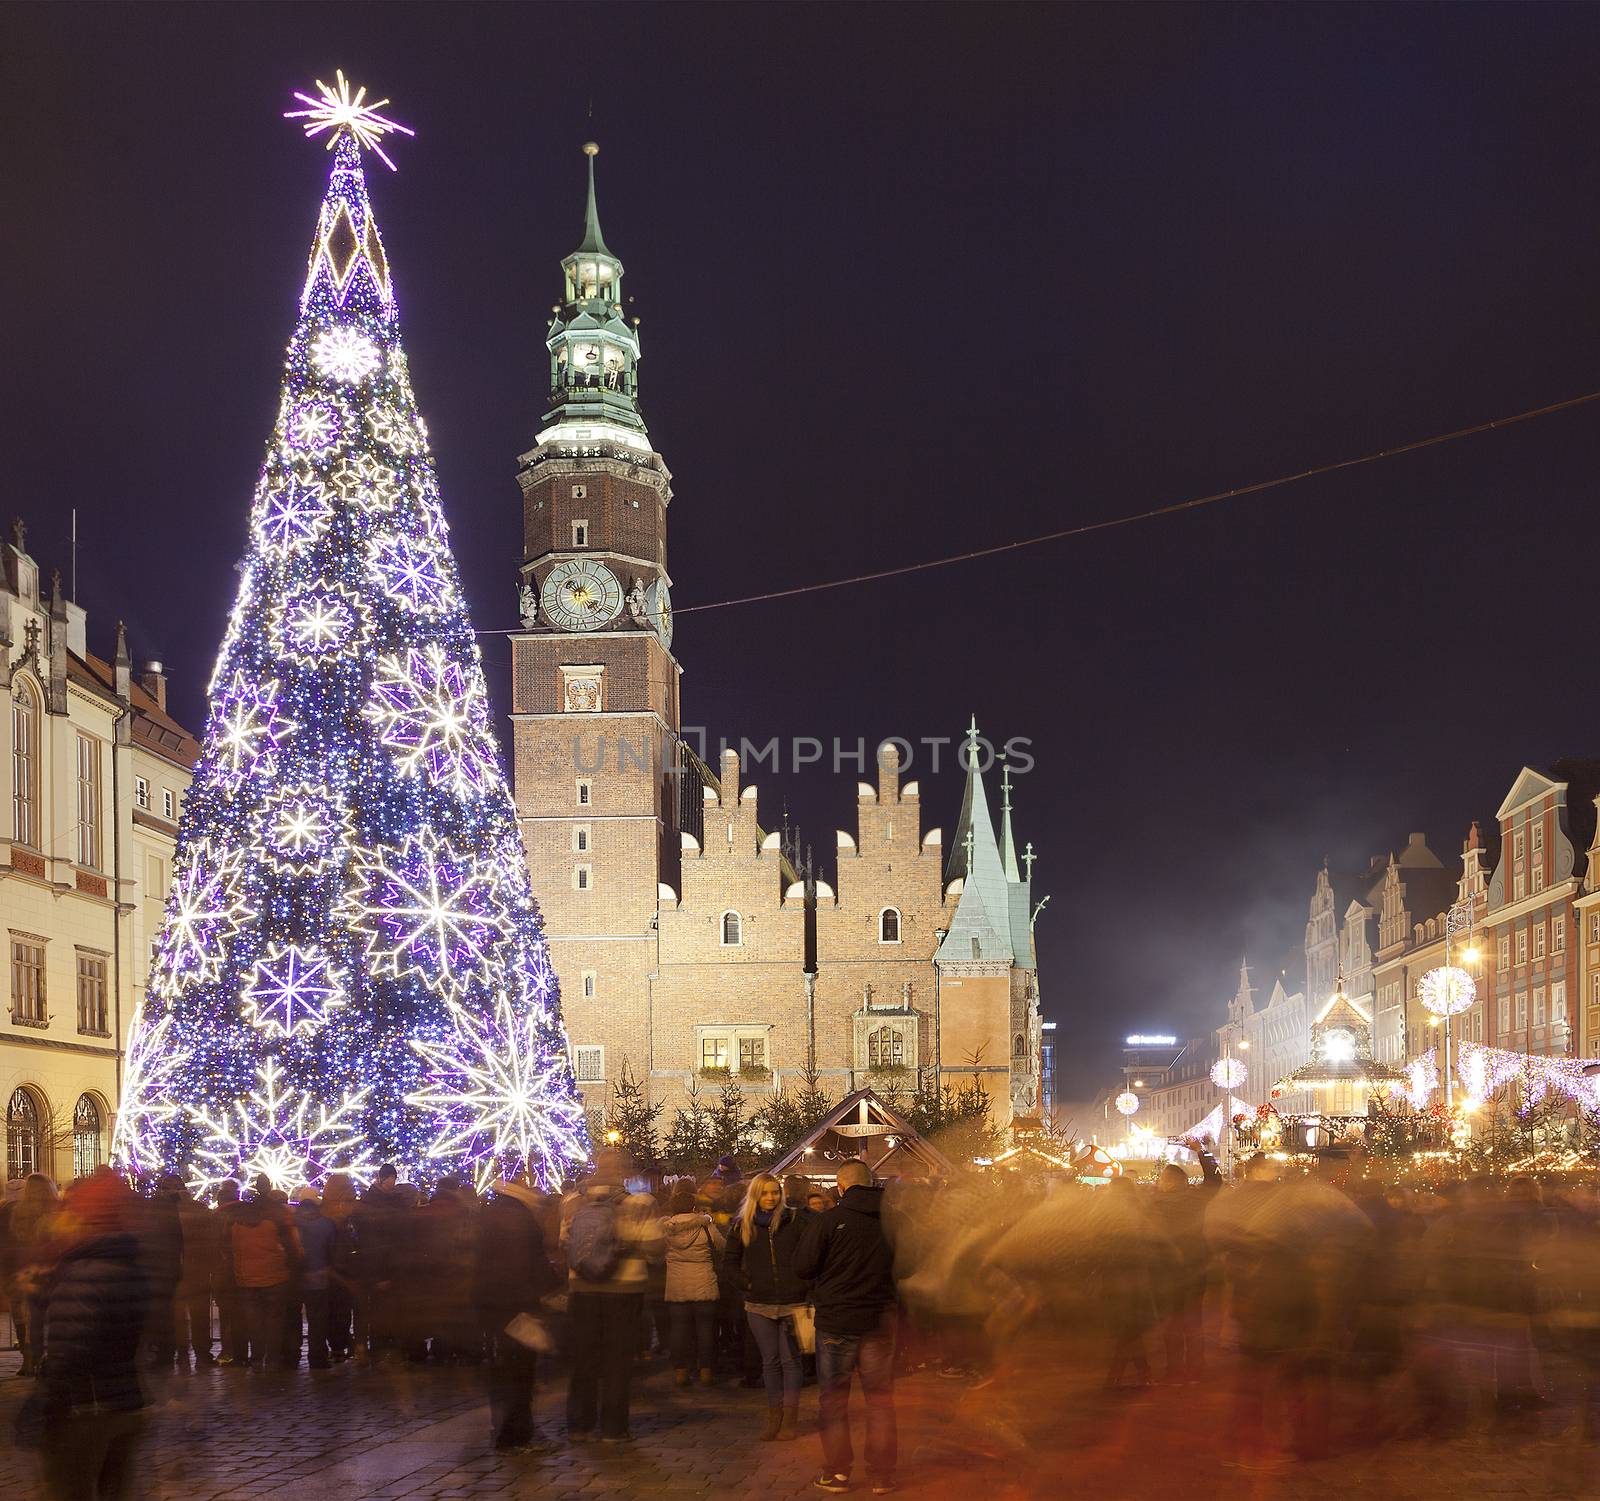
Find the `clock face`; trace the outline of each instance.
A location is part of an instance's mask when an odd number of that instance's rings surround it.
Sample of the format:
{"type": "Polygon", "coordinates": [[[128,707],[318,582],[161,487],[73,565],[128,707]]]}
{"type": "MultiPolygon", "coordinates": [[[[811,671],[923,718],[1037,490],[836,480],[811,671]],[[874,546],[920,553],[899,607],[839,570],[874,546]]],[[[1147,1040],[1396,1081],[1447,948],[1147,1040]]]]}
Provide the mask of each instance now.
{"type": "Polygon", "coordinates": [[[593,559],[577,559],[558,562],[546,577],[541,589],[540,602],[547,619],[560,628],[572,631],[597,630],[611,621],[622,607],[623,593],[619,581],[605,565],[593,559]]]}
{"type": "Polygon", "coordinates": [[[658,579],[651,584],[646,592],[647,617],[664,646],[670,647],[673,631],[672,607],[669,588],[664,580],[658,579]]]}

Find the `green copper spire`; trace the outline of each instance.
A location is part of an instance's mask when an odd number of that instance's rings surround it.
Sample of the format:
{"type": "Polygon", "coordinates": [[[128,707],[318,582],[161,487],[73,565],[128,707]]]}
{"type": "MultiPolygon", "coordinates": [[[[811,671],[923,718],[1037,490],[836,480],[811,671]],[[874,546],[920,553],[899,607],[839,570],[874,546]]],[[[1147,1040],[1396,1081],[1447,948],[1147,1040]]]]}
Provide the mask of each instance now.
{"type": "Polygon", "coordinates": [[[618,442],[647,453],[649,446],[638,404],[639,319],[627,316],[621,289],[624,267],[606,244],[598,220],[594,160],[600,148],[590,141],[581,147],[588,160],[584,240],[580,246],[562,259],[563,300],[554,307],[546,341],[550,354],[550,406],[539,442],[559,432],[583,442],[618,442]]]}
{"type": "Polygon", "coordinates": [[[1016,882],[1021,879],[1016,853],[1016,848],[1012,825],[1012,785],[1009,761],[1002,757],[1002,816],[999,842],[1002,864],[1008,881],[1016,882]]]}
{"type": "Polygon", "coordinates": [[[598,218],[595,181],[595,159],[600,149],[595,142],[586,142],[581,149],[588,159],[588,183],[584,238],[578,249],[578,253],[592,253],[607,256],[611,254],[604,241],[598,218]]]}

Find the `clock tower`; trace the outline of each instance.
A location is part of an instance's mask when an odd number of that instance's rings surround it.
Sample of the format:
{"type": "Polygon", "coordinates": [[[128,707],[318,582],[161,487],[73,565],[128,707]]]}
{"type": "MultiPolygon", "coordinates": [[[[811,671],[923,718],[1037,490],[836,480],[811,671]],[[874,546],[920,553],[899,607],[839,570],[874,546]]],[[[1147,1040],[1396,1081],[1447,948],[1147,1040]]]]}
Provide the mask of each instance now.
{"type": "Polygon", "coordinates": [[[583,240],[561,263],[563,290],[548,327],[550,399],[533,447],[519,458],[524,537],[519,592],[522,630],[512,637],[514,786],[522,832],[558,978],[579,1087],[595,1127],[623,1065],[643,1081],[652,1071],[651,979],[657,968],[657,901],[661,883],[673,878],[678,862],[679,666],[671,651],[672,621],[665,539],[671,476],[649,438],[638,404],[639,321],[625,316],[622,263],[602,238],[595,196],[595,144],[586,144],[588,187],[583,240]]]}

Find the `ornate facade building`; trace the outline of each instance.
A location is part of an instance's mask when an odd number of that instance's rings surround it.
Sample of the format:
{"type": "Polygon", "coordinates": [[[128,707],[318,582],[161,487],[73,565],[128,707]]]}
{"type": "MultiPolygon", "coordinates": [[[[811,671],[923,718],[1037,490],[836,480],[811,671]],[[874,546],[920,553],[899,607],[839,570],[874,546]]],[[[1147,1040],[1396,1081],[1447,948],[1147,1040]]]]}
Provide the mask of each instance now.
{"type": "Polygon", "coordinates": [[[590,146],[583,242],[561,262],[563,294],[548,329],[550,402],[532,448],[518,461],[524,520],[520,632],[513,637],[513,767],[515,800],[558,974],[577,1081],[594,1120],[625,1072],[670,1106],[735,1078],[753,1098],[811,1074],[837,1098],[868,1082],[888,1092],[981,1077],[1002,1120],[1040,1112],[1041,1038],[1029,850],[1016,848],[1007,778],[997,832],[978,763],[976,725],[969,732],[965,797],[952,846],[925,825],[918,783],[903,780],[892,745],[880,751],[875,782],[854,786],[855,830],[836,834],[836,880],[801,876],[778,834],[761,825],[757,795],[733,750],[708,767],[681,737],[680,665],[674,652],[667,535],[672,480],[638,408],[638,321],[625,316],[622,263],[603,238],[594,195],[594,147],[590,146]]]}
{"type": "Polygon", "coordinates": [[[1523,767],[1498,812],[1501,840],[1499,860],[1488,885],[1485,917],[1486,961],[1483,1003],[1494,1046],[1525,1054],[1564,1055],[1578,1050],[1579,956],[1576,920],[1596,819],[1595,797],[1600,791],[1600,762],[1574,760],[1558,762],[1546,773],[1523,767]]]}
{"type": "Polygon", "coordinates": [[[165,678],[157,662],[136,677],[120,625],[111,662],[89,653],[85,610],[63,597],[58,575],[47,597],[19,522],[12,541],[0,547],[0,681],[10,707],[0,718],[0,762],[9,772],[9,808],[0,828],[0,918],[4,922],[9,995],[0,1017],[0,1101],[5,1102],[8,1179],[41,1170],[60,1181],[85,1174],[106,1159],[121,1080],[122,1050],[133,1013],[143,999],[150,949],[166,897],[177,818],[197,752],[195,738],[165,712],[165,678]]]}

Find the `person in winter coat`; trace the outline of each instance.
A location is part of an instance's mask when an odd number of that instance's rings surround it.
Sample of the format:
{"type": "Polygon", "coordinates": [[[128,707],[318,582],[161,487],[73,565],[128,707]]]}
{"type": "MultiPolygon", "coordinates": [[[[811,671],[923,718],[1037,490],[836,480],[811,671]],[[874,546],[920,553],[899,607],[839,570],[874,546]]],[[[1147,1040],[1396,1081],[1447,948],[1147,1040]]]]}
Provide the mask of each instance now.
{"type": "Polygon", "coordinates": [[[211,1291],[218,1257],[221,1222],[219,1215],[181,1189],[176,1200],[181,1239],[181,1270],[173,1304],[175,1358],[179,1370],[188,1370],[191,1354],[196,1368],[215,1364],[211,1340],[211,1291]]]}
{"type": "Polygon", "coordinates": [[[146,1336],[151,1364],[155,1369],[170,1368],[175,1364],[178,1291],[182,1273],[183,1242],[179,1202],[185,1197],[183,1180],[174,1174],[160,1177],[150,1198],[143,1203],[143,1224],[140,1234],[143,1267],[152,1284],[150,1322],[146,1336]]]}
{"type": "MultiPolygon", "coordinates": [[[[298,1190],[295,1226],[302,1253],[299,1281],[299,1304],[304,1309],[308,1364],[311,1369],[329,1368],[328,1319],[329,1283],[336,1231],[333,1221],[323,1214],[321,1197],[313,1188],[306,1187],[298,1190]]],[[[300,1310],[297,1306],[287,1326],[296,1333],[294,1356],[298,1365],[298,1335],[300,1310]]]]}
{"type": "Polygon", "coordinates": [[[893,1249],[881,1222],[883,1190],[873,1186],[871,1170],[862,1162],[847,1162],[836,1175],[841,1198],[837,1208],[808,1220],[793,1257],[796,1275],[811,1282],[816,1314],[820,1430],[824,1467],[813,1485],[830,1493],[848,1490],[853,1459],[848,1412],[851,1378],[859,1373],[867,1411],[866,1460],[872,1492],[881,1495],[892,1491],[898,1449],[893,1398],[893,1375],[897,1309],[893,1249]]]}
{"type": "Polygon", "coordinates": [[[472,1293],[489,1358],[488,1374],[491,1438],[496,1450],[524,1451],[536,1440],[533,1411],[538,1349],[544,1326],[539,1321],[541,1299],[559,1287],[560,1280],[548,1257],[541,1225],[543,1197],[520,1180],[496,1183],[491,1200],[477,1217],[477,1241],[472,1293]]]}
{"type": "Polygon", "coordinates": [[[798,1410],[803,1371],[793,1323],[807,1305],[806,1280],[795,1269],[796,1248],[809,1215],[783,1203],[782,1185],[775,1177],[762,1172],[751,1179],[739,1214],[731,1228],[727,1260],[728,1278],[742,1295],[746,1320],[760,1353],[768,1406],[762,1441],[798,1437],[798,1410]]]}
{"type": "Polygon", "coordinates": [[[299,1251],[294,1229],[270,1193],[258,1192],[255,1198],[239,1207],[230,1226],[230,1253],[248,1347],[247,1361],[264,1369],[274,1369],[279,1361],[286,1318],[289,1285],[299,1251]]]}
{"type": "Polygon", "coordinates": [[[677,1386],[688,1386],[692,1370],[698,1368],[702,1385],[710,1386],[714,1380],[716,1310],[719,1291],[717,1255],[726,1246],[727,1236],[697,1204],[694,1186],[684,1181],[675,1187],[661,1225],[665,1243],[666,1276],[664,1298],[669,1314],[671,1348],[677,1386]]]}
{"type": "Polygon", "coordinates": [[[622,1164],[603,1152],[596,1173],[587,1183],[561,1230],[569,1271],[569,1333],[573,1347],[567,1411],[569,1437],[576,1443],[590,1438],[598,1422],[602,1442],[629,1442],[630,1382],[650,1264],[662,1260],[664,1245],[650,1195],[629,1195],[622,1182],[622,1164]]]}
{"type": "Polygon", "coordinates": [[[133,1470],[140,1435],[143,1398],[136,1364],[150,1314],[151,1286],[141,1266],[137,1229],[143,1205],[108,1167],[71,1185],[64,1200],[60,1228],[65,1247],[43,1292],[46,1341],[41,1397],[43,1459],[48,1494],[58,1498],[123,1498],[139,1493],[133,1470]]]}
{"type": "Polygon", "coordinates": [[[49,1243],[59,1202],[54,1182],[44,1174],[35,1172],[22,1181],[20,1191],[8,1207],[4,1252],[4,1271],[7,1293],[23,1354],[22,1376],[36,1374],[43,1356],[44,1332],[41,1303],[37,1291],[39,1277],[49,1257],[49,1243]]]}
{"type": "Polygon", "coordinates": [[[333,1173],[324,1183],[322,1213],[333,1224],[335,1232],[329,1278],[329,1358],[336,1363],[348,1359],[365,1336],[364,1321],[358,1315],[358,1268],[357,1245],[353,1216],[357,1205],[354,1182],[347,1174],[333,1173]]]}

